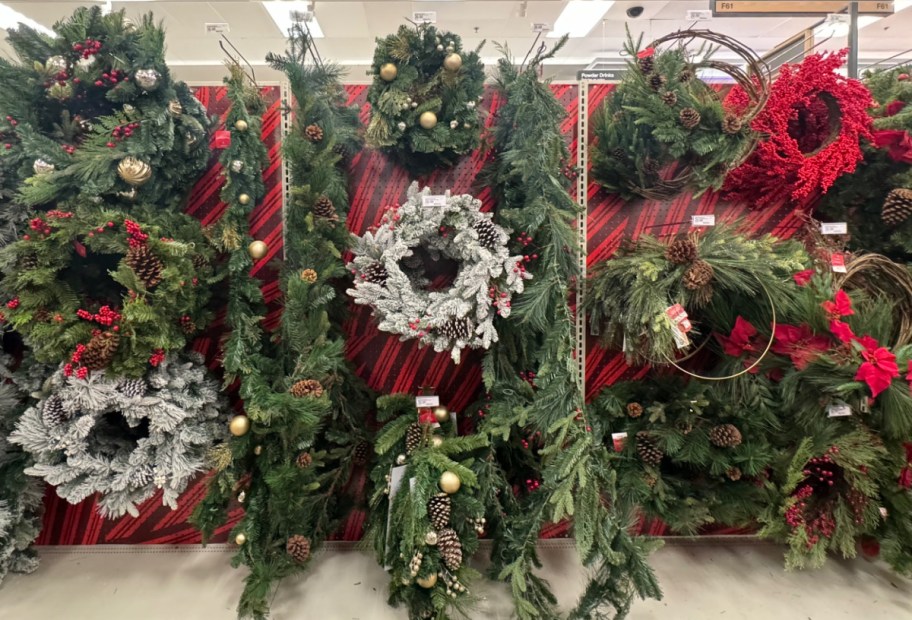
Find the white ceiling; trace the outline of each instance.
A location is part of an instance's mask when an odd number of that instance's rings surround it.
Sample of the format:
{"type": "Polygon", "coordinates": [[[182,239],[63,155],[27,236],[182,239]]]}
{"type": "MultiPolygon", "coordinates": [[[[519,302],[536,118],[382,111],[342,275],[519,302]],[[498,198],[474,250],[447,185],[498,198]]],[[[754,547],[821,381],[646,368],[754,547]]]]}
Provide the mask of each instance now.
{"type": "MultiPolygon", "coordinates": [[[[492,61],[498,56],[491,41],[506,43],[514,53],[522,57],[533,42],[532,22],[554,23],[566,2],[562,0],[503,1],[499,0],[464,0],[409,2],[378,0],[316,0],[315,13],[326,38],[317,41],[322,56],[350,67],[348,79],[353,82],[367,81],[364,71],[372,56],[375,38],[394,32],[416,10],[437,10],[439,27],[459,33],[467,47],[473,47],[483,39],[490,41],[481,54],[492,61]]],[[[114,10],[126,9],[128,15],[135,17],[151,10],[163,22],[167,31],[168,59],[176,74],[189,81],[220,81],[223,74],[223,56],[217,35],[204,35],[205,22],[228,22],[231,30],[227,36],[257,69],[258,78],[265,81],[278,78],[261,65],[267,52],[284,50],[284,38],[260,2],[253,0],[164,0],[140,1],[113,2],[114,10]]],[[[571,40],[550,70],[564,78],[596,57],[616,57],[623,41],[626,23],[634,33],[645,32],[647,40],[692,25],[684,18],[688,9],[708,9],[710,0],[621,0],[612,5],[601,24],[595,24],[588,37],[571,40]],[[634,20],[626,17],[627,8],[638,5],[645,7],[643,14],[634,20]]],[[[762,54],[820,20],[816,18],[755,17],[751,18],[717,18],[697,25],[731,35],[762,54]]],[[[883,19],[861,31],[861,56],[876,61],[912,47],[907,33],[912,29],[912,8],[883,19]]],[[[47,27],[70,14],[76,6],[99,3],[85,0],[4,0],[7,5],[47,27]]],[[[845,39],[830,41],[826,47],[841,47],[845,39]]],[[[0,53],[9,54],[9,49],[3,42],[0,53]]]]}

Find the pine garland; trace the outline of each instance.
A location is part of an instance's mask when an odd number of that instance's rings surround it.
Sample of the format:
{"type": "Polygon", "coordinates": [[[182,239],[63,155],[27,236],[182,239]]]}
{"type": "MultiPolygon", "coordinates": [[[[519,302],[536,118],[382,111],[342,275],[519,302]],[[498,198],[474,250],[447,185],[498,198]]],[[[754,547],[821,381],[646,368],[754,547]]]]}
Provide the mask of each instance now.
{"type": "Polygon", "coordinates": [[[478,54],[484,42],[473,52],[463,51],[460,37],[454,33],[438,30],[430,24],[422,24],[414,28],[402,25],[396,34],[377,40],[371,71],[373,82],[368,92],[368,101],[373,109],[367,131],[367,141],[371,146],[383,149],[413,173],[421,174],[437,168],[454,165],[461,156],[477,148],[480,143],[481,128],[478,105],[483,95],[484,69],[478,54]]]}

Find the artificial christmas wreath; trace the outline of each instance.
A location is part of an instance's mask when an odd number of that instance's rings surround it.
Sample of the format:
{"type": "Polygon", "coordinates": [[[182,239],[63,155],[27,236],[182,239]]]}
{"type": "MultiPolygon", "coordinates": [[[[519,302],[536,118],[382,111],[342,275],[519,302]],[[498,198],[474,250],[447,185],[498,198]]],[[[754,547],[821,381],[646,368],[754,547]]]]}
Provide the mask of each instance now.
{"type": "Polygon", "coordinates": [[[493,318],[510,316],[512,295],[524,292],[524,280],[533,277],[525,270],[523,256],[510,255],[507,247],[508,231],[493,223],[490,214],[480,212],[481,202],[469,195],[452,195],[446,192],[444,206],[423,207],[426,198],[432,195],[429,187],[420,191],[416,182],[408,190],[406,203],[388,210],[376,231],[366,233],[355,241],[353,251],[356,256],[349,266],[354,274],[354,287],[347,291],[357,304],[370,306],[378,318],[380,330],[399,335],[403,341],[415,338],[439,351],[449,350],[458,364],[462,348],[487,348],[498,339],[493,318]],[[425,262],[436,263],[442,259],[458,261],[459,268],[452,285],[444,290],[430,290],[431,281],[423,269],[425,262]]]}
{"type": "Polygon", "coordinates": [[[220,418],[219,385],[209,378],[201,357],[195,355],[189,358],[167,357],[144,377],[129,379],[107,376],[104,372],[94,373],[84,379],[70,376],[61,368],[50,377],[41,400],[23,414],[10,438],[32,456],[35,462],[25,472],[56,486],[58,494],[71,503],[77,503],[95,493],[99,493],[99,511],[105,516],[138,515],[137,505],[161,489],[164,504],[176,509],[178,496],[186,487],[192,476],[206,468],[206,452],[225,432],[225,425],[220,418]]]}
{"type": "Polygon", "coordinates": [[[757,137],[750,128],[750,121],[761,108],[766,98],[769,77],[767,67],[752,51],[730,38],[710,31],[682,31],[661,38],[642,49],[642,35],[636,43],[629,35],[625,48],[630,58],[624,78],[596,114],[594,131],[597,139],[593,151],[593,176],[605,188],[626,198],[638,195],[656,199],[666,198],[689,186],[701,191],[721,186],[727,172],[746,159],[755,145],[757,137]],[[725,110],[716,89],[696,77],[697,71],[705,67],[726,73],[741,85],[750,103],[734,113],[725,110]],[[713,42],[732,50],[746,62],[747,70],[711,58],[713,42]],[[690,53],[682,42],[700,41],[704,44],[690,53]],[[676,43],[671,47],[661,47],[667,43],[676,43]]]}
{"type": "MultiPolygon", "coordinates": [[[[867,111],[874,104],[868,91],[861,82],[841,76],[837,71],[844,62],[845,51],[834,54],[817,54],[809,56],[796,66],[784,65],[772,86],[767,104],[750,125],[753,130],[765,136],[748,160],[729,174],[723,188],[727,199],[745,201],[757,208],[789,202],[800,202],[816,192],[825,193],[840,175],[854,172],[858,163],[863,159],[861,140],[872,140],[871,121],[867,111]]],[[[736,113],[747,103],[744,91],[736,86],[726,99],[727,108],[736,113]]]]}
{"type": "Polygon", "coordinates": [[[482,98],[485,73],[477,51],[467,52],[463,50],[460,37],[452,33],[438,30],[433,25],[423,24],[415,28],[402,25],[397,33],[378,40],[371,71],[373,82],[367,95],[371,108],[371,118],[367,131],[367,139],[372,146],[384,149],[410,170],[419,173],[455,164],[460,156],[477,148],[480,142],[479,112],[477,105],[482,98]]]}
{"type": "Polygon", "coordinates": [[[210,287],[215,278],[211,253],[197,223],[185,215],[158,215],[153,225],[142,224],[119,211],[81,206],[75,212],[55,210],[30,220],[30,231],[1,252],[0,267],[4,275],[2,288],[7,300],[3,312],[10,325],[24,335],[39,361],[55,364],[66,362],[65,372],[83,377],[92,370],[107,368],[115,375],[141,376],[169,351],[180,350],[208,319],[206,308],[210,287]]]}

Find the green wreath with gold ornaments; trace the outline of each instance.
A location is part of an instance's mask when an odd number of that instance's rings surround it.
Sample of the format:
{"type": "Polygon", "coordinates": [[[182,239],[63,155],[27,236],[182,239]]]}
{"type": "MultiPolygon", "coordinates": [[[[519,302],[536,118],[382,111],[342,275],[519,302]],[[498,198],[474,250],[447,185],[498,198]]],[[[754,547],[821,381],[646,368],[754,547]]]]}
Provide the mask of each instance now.
{"type": "Polygon", "coordinates": [[[438,168],[454,165],[461,156],[477,148],[480,142],[479,104],[483,97],[484,68],[477,54],[484,42],[474,51],[467,52],[463,49],[460,37],[426,23],[414,28],[402,25],[396,34],[377,40],[371,72],[374,80],[367,94],[372,111],[367,133],[368,144],[385,151],[411,172],[422,173],[438,168]]]}
{"type": "Polygon", "coordinates": [[[206,308],[212,283],[218,280],[212,262],[213,255],[197,223],[187,215],[157,216],[154,226],[119,211],[97,207],[79,208],[75,212],[55,210],[31,219],[28,232],[0,252],[0,270],[3,274],[2,289],[6,302],[2,311],[10,326],[24,335],[39,362],[67,364],[63,372],[85,378],[90,371],[109,369],[108,375],[142,376],[151,366],[157,366],[168,352],[181,350],[210,318],[206,308]]]}

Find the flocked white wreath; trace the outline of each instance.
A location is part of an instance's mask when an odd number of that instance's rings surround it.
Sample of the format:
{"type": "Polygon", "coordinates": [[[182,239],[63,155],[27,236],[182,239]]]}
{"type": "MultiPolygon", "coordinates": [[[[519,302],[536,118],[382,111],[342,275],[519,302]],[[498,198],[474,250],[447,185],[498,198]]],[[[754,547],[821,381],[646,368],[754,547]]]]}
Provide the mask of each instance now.
{"type": "Polygon", "coordinates": [[[202,358],[195,355],[190,359],[169,356],[144,377],[135,379],[107,378],[104,371],[93,372],[85,379],[64,375],[62,369],[54,373],[45,385],[42,399],[24,413],[9,439],[33,455],[34,464],[26,469],[27,474],[42,478],[56,487],[58,495],[75,504],[96,493],[100,494],[98,505],[102,516],[138,515],[137,505],[161,489],[163,504],[176,509],[178,497],[194,474],[204,470],[207,450],[225,435],[226,425],[220,414],[219,386],[207,374],[202,358]]]}
{"type": "Polygon", "coordinates": [[[378,320],[381,331],[400,335],[401,340],[418,339],[438,352],[448,350],[458,364],[462,348],[487,348],[498,339],[494,323],[495,316],[509,317],[512,295],[524,292],[524,281],[532,277],[524,268],[522,256],[510,255],[507,246],[509,239],[508,231],[493,223],[491,214],[480,212],[481,202],[469,195],[453,195],[446,191],[443,206],[424,206],[435,198],[428,187],[420,191],[416,182],[408,190],[406,203],[388,210],[377,229],[355,240],[353,251],[356,256],[349,266],[354,275],[354,287],[347,291],[358,304],[370,306],[378,320]],[[451,287],[440,291],[428,290],[429,281],[421,268],[422,260],[414,253],[417,248],[424,249],[431,261],[449,259],[458,262],[458,271],[451,287]]]}

